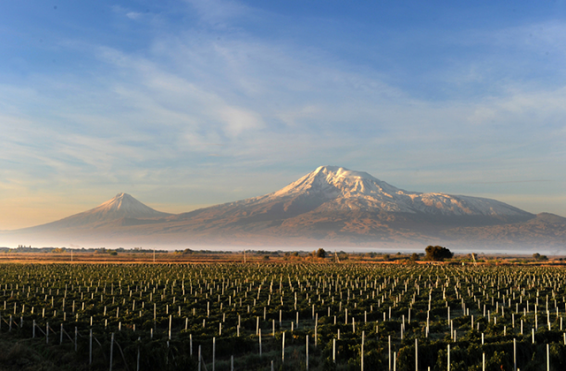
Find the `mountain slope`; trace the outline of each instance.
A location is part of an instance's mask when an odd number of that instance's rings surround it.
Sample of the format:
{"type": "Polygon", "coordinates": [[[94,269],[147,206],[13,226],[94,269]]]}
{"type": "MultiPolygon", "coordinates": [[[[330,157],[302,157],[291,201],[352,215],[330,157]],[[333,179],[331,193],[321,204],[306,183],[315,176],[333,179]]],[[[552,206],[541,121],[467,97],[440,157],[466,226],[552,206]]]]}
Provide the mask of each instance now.
{"type": "Polygon", "coordinates": [[[76,244],[101,244],[98,246],[189,245],[262,245],[281,246],[285,245],[384,246],[420,246],[433,243],[443,243],[453,245],[511,246],[515,248],[521,244],[557,246],[564,243],[564,218],[547,214],[537,216],[496,200],[440,193],[409,192],[395,187],[364,172],[353,171],[340,167],[322,166],[278,191],[266,195],[210,207],[175,215],[158,212],[142,204],[127,194],[121,194],[94,209],[49,224],[18,231],[20,239],[18,243],[28,244],[29,239],[33,237],[38,241],[72,241],[76,244]]]}
{"type": "Polygon", "coordinates": [[[143,204],[127,193],[118,193],[115,197],[92,209],[82,213],[76,214],[60,220],[46,224],[24,229],[31,232],[43,230],[52,232],[63,229],[70,229],[80,227],[88,228],[99,227],[106,225],[118,225],[129,220],[163,218],[172,215],[170,214],[157,211],[143,204]]]}
{"type": "Polygon", "coordinates": [[[396,221],[429,224],[428,220],[438,223],[456,224],[460,221],[466,225],[488,224],[531,219],[534,215],[495,200],[465,196],[456,196],[439,193],[421,193],[404,191],[377,179],[364,172],[351,171],[340,167],[322,166],[282,189],[273,193],[263,196],[211,207],[171,217],[171,221],[184,221],[190,230],[201,224],[198,229],[208,229],[217,227],[232,228],[245,226],[254,230],[269,228],[285,229],[285,233],[293,233],[308,226],[312,229],[325,229],[324,225],[334,229],[364,219],[363,224],[371,225],[378,221],[391,223],[396,221]]]}

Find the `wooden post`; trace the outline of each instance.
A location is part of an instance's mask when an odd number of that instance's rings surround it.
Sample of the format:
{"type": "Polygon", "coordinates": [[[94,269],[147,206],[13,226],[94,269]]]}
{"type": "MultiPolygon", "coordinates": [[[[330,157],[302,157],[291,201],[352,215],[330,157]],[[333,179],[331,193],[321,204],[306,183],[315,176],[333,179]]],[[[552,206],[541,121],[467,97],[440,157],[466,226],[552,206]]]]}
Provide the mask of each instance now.
{"type": "Polygon", "coordinates": [[[517,371],[517,339],[513,339],[513,371],[517,371]]]}
{"type": "Polygon", "coordinates": [[[396,352],[394,352],[393,355],[393,371],[396,371],[396,352]]]}
{"type": "Polygon", "coordinates": [[[415,338],[415,371],[418,371],[418,340],[419,339],[415,338]]]}
{"type": "Polygon", "coordinates": [[[114,337],[114,333],[111,333],[111,337],[110,354],[110,358],[109,371],[112,371],[113,357],[113,349],[114,337]]]}
{"type": "Polygon", "coordinates": [[[140,348],[139,344],[141,337],[138,337],[138,343],[137,354],[136,371],[139,371],[140,365],[140,348]]]}
{"type": "Polygon", "coordinates": [[[213,337],[213,352],[212,357],[213,355],[212,364],[212,371],[215,371],[215,346],[216,340],[215,342],[215,337],[213,337]]]}
{"type": "Polygon", "coordinates": [[[77,352],[78,344],[78,329],[76,325],[75,327],[75,331],[74,342],[75,352],[77,352]]]}
{"type": "Polygon", "coordinates": [[[391,337],[389,334],[388,339],[388,370],[391,371],[392,360],[391,357],[391,337]]]}
{"type": "Polygon", "coordinates": [[[201,371],[201,359],[202,361],[201,352],[201,345],[199,345],[198,350],[198,371],[201,371]]]}
{"type": "Polygon", "coordinates": [[[89,365],[93,364],[92,363],[92,343],[93,337],[92,333],[92,329],[91,327],[89,334],[89,365]]]}
{"type": "MultiPolygon", "coordinates": [[[[333,339],[332,357],[333,363],[336,363],[335,355],[336,343],[336,339],[333,339]]],[[[566,337],[566,334],[565,335],[566,337]]]]}
{"type": "MultiPolygon", "coordinates": [[[[33,320],[33,327],[32,334],[32,338],[35,338],[35,332],[36,322],[37,321],[33,320]]],[[[1,319],[0,317],[0,321],[1,323],[1,319]]]]}
{"type": "Polygon", "coordinates": [[[450,346],[448,343],[447,350],[447,371],[450,371],[450,346]]]}
{"type": "Polygon", "coordinates": [[[262,356],[262,348],[261,333],[261,329],[259,329],[258,332],[259,338],[258,336],[259,344],[259,354],[261,358],[262,356]]]}
{"type": "Polygon", "coordinates": [[[550,351],[549,349],[550,345],[548,344],[546,345],[547,361],[547,371],[550,371],[550,351]]]}
{"type": "Polygon", "coordinates": [[[48,344],[49,340],[49,324],[50,323],[46,322],[46,344],[48,344]]]}
{"type": "Polygon", "coordinates": [[[365,333],[366,332],[362,331],[362,335],[361,350],[361,355],[360,353],[361,361],[361,371],[365,370],[364,369],[364,349],[365,337],[365,333]]]}
{"type": "Polygon", "coordinates": [[[306,370],[308,370],[308,364],[309,354],[308,333],[306,336],[306,370]]]}
{"type": "Polygon", "coordinates": [[[284,353],[285,345],[285,332],[283,332],[282,337],[282,363],[284,363],[284,357],[285,351],[284,353]]]}

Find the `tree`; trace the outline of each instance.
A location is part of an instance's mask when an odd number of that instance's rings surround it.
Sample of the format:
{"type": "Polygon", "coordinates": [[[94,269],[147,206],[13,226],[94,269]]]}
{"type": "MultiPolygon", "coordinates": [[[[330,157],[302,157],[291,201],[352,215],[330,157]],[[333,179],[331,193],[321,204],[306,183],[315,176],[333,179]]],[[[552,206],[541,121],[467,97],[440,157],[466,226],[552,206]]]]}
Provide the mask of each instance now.
{"type": "Polygon", "coordinates": [[[326,256],[326,251],[324,249],[320,248],[319,248],[316,253],[316,257],[321,258],[325,258],[326,256]]]}
{"type": "Polygon", "coordinates": [[[445,259],[449,259],[453,257],[453,253],[448,249],[444,247],[440,246],[434,246],[430,245],[425,248],[426,255],[424,260],[435,261],[442,261],[445,259]]]}
{"type": "Polygon", "coordinates": [[[414,261],[418,261],[419,259],[419,257],[417,253],[413,253],[410,258],[410,260],[414,262],[414,261]]]}
{"type": "Polygon", "coordinates": [[[535,253],[534,252],[533,257],[536,261],[544,261],[548,260],[547,256],[543,255],[538,254],[540,253],[535,253]]]}

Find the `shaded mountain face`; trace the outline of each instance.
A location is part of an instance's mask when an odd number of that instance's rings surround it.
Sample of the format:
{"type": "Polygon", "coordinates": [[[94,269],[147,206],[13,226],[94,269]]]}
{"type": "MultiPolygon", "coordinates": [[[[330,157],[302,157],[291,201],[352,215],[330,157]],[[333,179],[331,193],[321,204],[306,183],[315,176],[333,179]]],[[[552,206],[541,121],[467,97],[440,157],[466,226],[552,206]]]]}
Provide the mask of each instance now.
{"type": "Polygon", "coordinates": [[[395,187],[364,172],[353,171],[340,167],[322,166],[280,190],[267,195],[211,207],[170,217],[171,230],[187,235],[190,240],[204,241],[213,236],[216,242],[232,238],[262,241],[277,240],[279,244],[294,243],[305,244],[314,242],[335,244],[402,243],[426,243],[432,240],[437,241],[447,236],[441,232],[450,228],[480,227],[527,221],[536,216],[504,203],[490,199],[434,193],[409,192],[395,187]]]}
{"type": "Polygon", "coordinates": [[[236,245],[241,244],[281,246],[289,245],[380,246],[422,245],[441,243],[468,245],[480,242],[484,245],[494,244],[511,246],[525,241],[531,243],[536,240],[540,245],[555,245],[563,242],[564,218],[548,214],[536,216],[507,204],[491,199],[436,193],[409,192],[395,187],[364,172],[353,171],[340,167],[322,166],[278,191],[262,196],[224,204],[175,215],[159,212],[144,205],[127,194],[120,194],[111,200],[91,210],[49,224],[17,231],[22,236],[62,236],[79,244],[94,241],[108,246],[113,243],[120,246],[167,245],[236,245]],[[510,233],[514,234],[512,239],[506,238],[510,233]]]}
{"type": "Polygon", "coordinates": [[[60,229],[66,229],[79,227],[86,228],[99,227],[105,225],[123,224],[124,220],[135,219],[143,219],[162,218],[172,215],[170,214],[157,211],[143,204],[127,193],[118,193],[115,197],[92,209],[54,222],[25,229],[30,231],[39,230],[47,230],[52,231],[60,229]]]}
{"type": "Polygon", "coordinates": [[[263,197],[241,201],[240,205],[284,203],[284,210],[318,208],[322,211],[356,211],[360,210],[374,212],[403,213],[419,213],[435,215],[458,216],[469,216],[473,215],[499,217],[515,216],[520,217],[532,217],[532,214],[498,201],[482,198],[463,196],[457,196],[439,193],[430,193],[408,192],[395,187],[364,172],[352,171],[341,167],[327,166],[321,166],[314,171],[276,192],[263,197]]]}
{"type": "Polygon", "coordinates": [[[368,226],[378,223],[399,224],[420,224],[438,229],[444,225],[487,225],[511,221],[523,221],[534,217],[534,215],[499,201],[481,198],[434,193],[409,192],[395,187],[364,172],[358,172],[339,167],[323,166],[278,191],[267,195],[212,207],[172,217],[170,220],[185,221],[189,223],[205,222],[209,225],[201,228],[209,228],[214,225],[230,227],[243,226],[254,229],[270,227],[286,227],[286,233],[293,233],[292,229],[299,230],[308,226],[317,229],[323,228],[336,230],[337,225],[357,224],[361,223],[368,226]]]}

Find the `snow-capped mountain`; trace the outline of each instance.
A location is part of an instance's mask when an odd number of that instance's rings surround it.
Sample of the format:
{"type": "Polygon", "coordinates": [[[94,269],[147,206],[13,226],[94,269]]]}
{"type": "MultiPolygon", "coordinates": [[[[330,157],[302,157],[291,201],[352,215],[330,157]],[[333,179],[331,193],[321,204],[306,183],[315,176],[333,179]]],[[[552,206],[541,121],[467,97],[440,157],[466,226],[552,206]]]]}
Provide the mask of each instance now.
{"type": "Polygon", "coordinates": [[[554,246],[563,245],[566,240],[566,218],[544,214],[534,215],[502,202],[490,199],[439,193],[410,192],[397,188],[366,173],[333,166],[322,166],[280,190],[262,196],[214,206],[176,215],[159,212],[123,193],[93,209],[52,223],[17,231],[0,234],[0,245],[9,235],[16,244],[43,243],[65,244],[109,246],[226,245],[238,244],[272,246],[302,245],[343,246],[351,245],[372,246],[419,246],[439,243],[453,246],[505,246],[516,247],[522,244],[554,246]]]}
{"type": "Polygon", "coordinates": [[[295,199],[300,203],[310,198],[310,203],[321,204],[322,210],[352,210],[381,211],[399,213],[420,213],[440,215],[528,216],[533,216],[522,210],[499,201],[483,198],[450,195],[441,193],[424,193],[404,191],[376,178],[365,172],[352,171],[341,167],[331,166],[322,166],[278,191],[263,197],[255,198],[243,203],[256,204],[295,199]]]}

